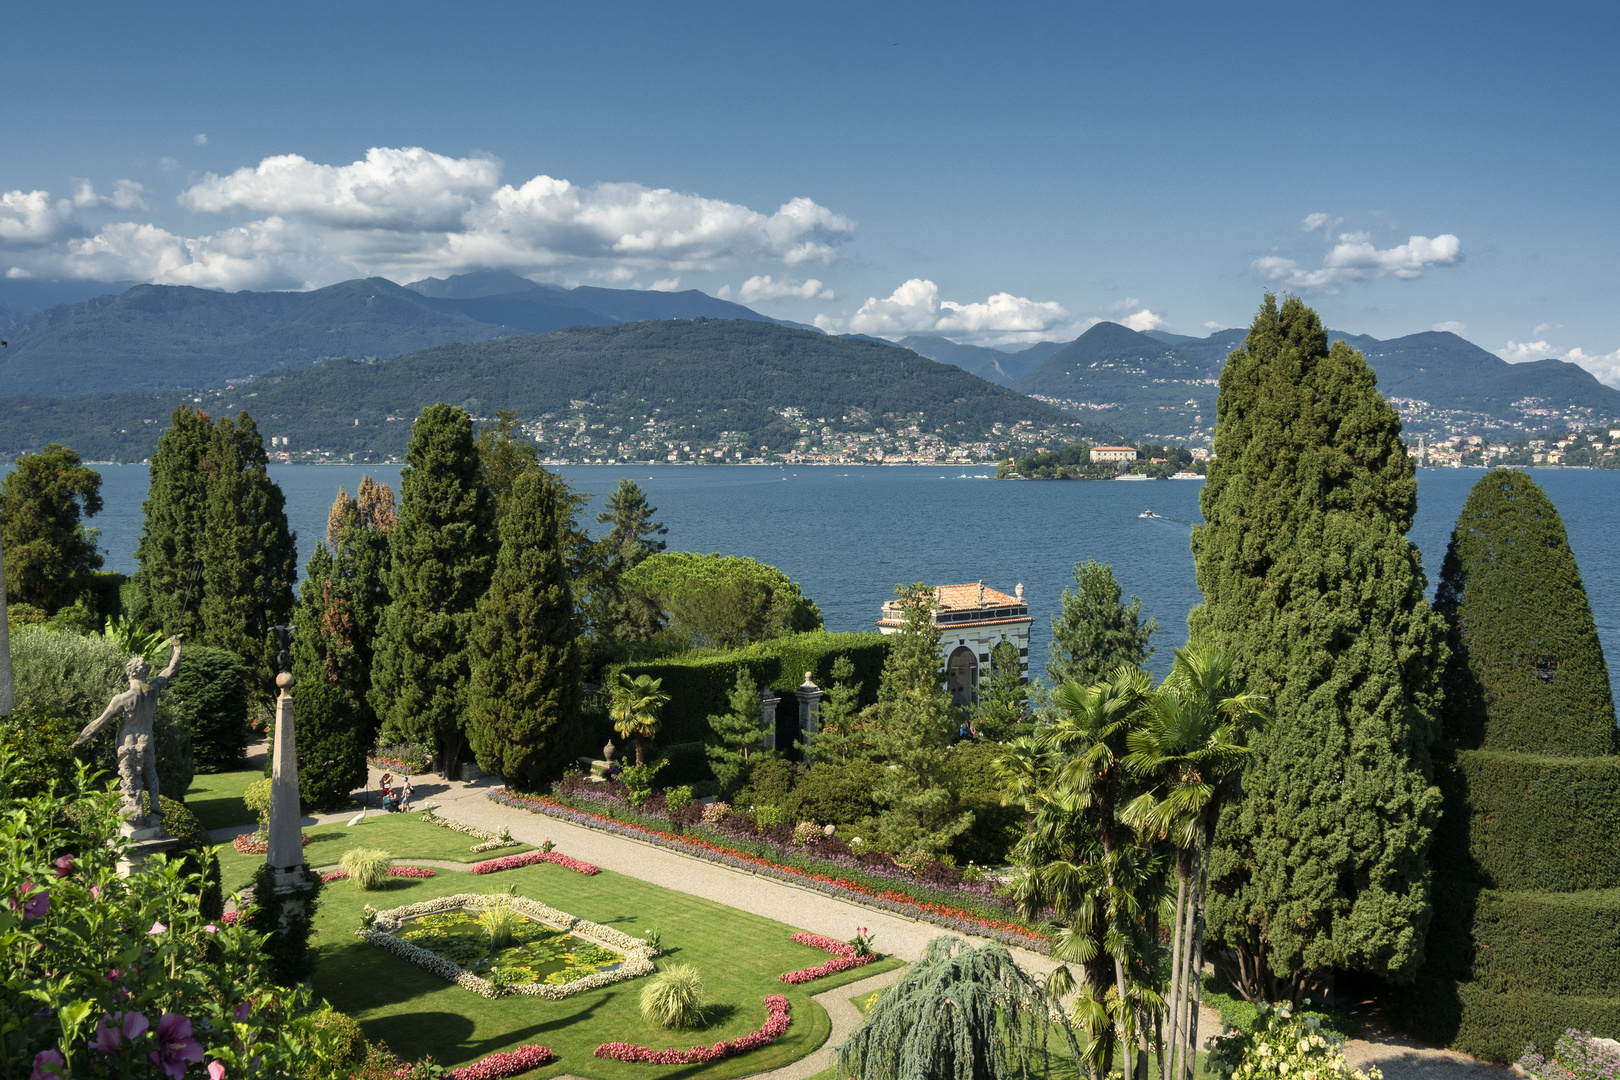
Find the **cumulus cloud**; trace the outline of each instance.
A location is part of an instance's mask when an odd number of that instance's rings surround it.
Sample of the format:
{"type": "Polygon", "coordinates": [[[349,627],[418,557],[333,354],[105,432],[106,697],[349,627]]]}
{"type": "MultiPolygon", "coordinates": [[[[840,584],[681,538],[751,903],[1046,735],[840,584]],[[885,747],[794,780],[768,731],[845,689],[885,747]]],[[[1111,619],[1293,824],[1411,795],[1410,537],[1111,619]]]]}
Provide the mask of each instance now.
{"type": "Polygon", "coordinates": [[[819,280],[814,278],[801,282],[786,277],[780,280],[775,280],[771,274],[751,276],[735,291],[729,286],[722,286],[718,293],[721,299],[735,299],[745,304],[784,298],[808,300],[834,300],[836,295],[819,280]]]}
{"type": "Polygon", "coordinates": [[[1318,230],[1327,230],[1341,223],[1344,218],[1333,218],[1329,214],[1317,212],[1308,215],[1301,221],[1301,230],[1308,233],[1318,230]]]}
{"type": "Polygon", "coordinates": [[[1466,332],[1466,324],[1458,321],[1446,321],[1433,324],[1431,330],[1437,332],[1447,332],[1460,335],[1466,332]]]}
{"type": "Polygon", "coordinates": [[[1620,386],[1620,349],[1604,354],[1587,353],[1581,346],[1561,350],[1545,340],[1540,340],[1522,343],[1509,340],[1506,345],[1496,351],[1497,355],[1511,363],[1519,363],[1545,359],[1558,359],[1574,363],[1586,369],[1601,381],[1610,385],[1620,386]]]}
{"type": "Polygon", "coordinates": [[[72,195],[56,199],[44,190],[22,191],[17,189],[0,193],[0,250],[36,247],[62,241],[86,231],[79,212],[103,208],[123,210],[149,210],[144,188],[137,182],[125,179],[117,180],[111,196],[98,195],[90,181],[74,180],[72,195]]]}
{"type": "Polygon", "coordinates": [[[965,303],[940,299],[940,290],[932,280],[914,278],[903,283],[887,298],[870,297],[853,315],[844,320],[818,314],[814,324],[830,333],[851,332],[899,338],[914,333],[937,333],[988,344],[1009,343],[1039,340],[1041,336],[1073,327],[1073,319],[1061,305],[1052,301],[1037,301],[1004,292],[993,294],[984,301],[965,303]]]}
{"type": "MultiPolygon", "coordinates": [[[[1431,237],[1411,235],[1406,244],[1378,249],[1367,232],[1341,232],[1317,268],[1307,268],[1294,259],[1272,254],[1255,260],[1251,266],[1262,281],[1281,283],[1284,287],[1300,292],[1336,294],[1349,284],[1390,275],[1404,279],[1417,278],[1428,268],[1454,264],[1462,260],[1460,239],[1451,233],[1431,237]]],[[[1307,233],[1333,225],[1324,215],[1312,214],[1302,223],[1307,233]]]]}
{"type": "MultiPolygon", "coordinates": [[[[1128,297],[1109,305],[1106,310],[1110,319],[1138,332],[1150,330],[1163,329],[1168,325],[1163,317],[1146,306],[1138,298],[1128,297]]],[[[1102,320],[1094,319],[1088,324],[1093,324],[1102,320]]]]}
{"type": "Polygon", "coordinates": [[[1225,324],[1211,320],[1203,323],[1203,327],[1212,333],[1222,330],[1227,328],[1225,324]]]}
{"type": "Polygon", "coordinates": [[[193,140],[196,145],[201,146],[207,146],[209,141],[207,134],[200,133],[195,135],[193,140]]]}
{"type": "Polygon", "coordinates": [[[649,291],[668,292],[673,292],[679,289],[681,280],[678,276],[671,278],[656,280],[648,287],[649,291]]]}
{"type": "MultiPolygon", "coordinates": [[[[793,198],[769,214],[729,201],[628,182],[583,186],[541,174],[520,184],[502,183],[500,162],[489,156],[454,157],[410,147],[370,149],[364,159],[344,165],[319,164],[296,154],[277,155],[224,175],[209,173],[181,193],[179,203],[193,213],[224,218],[230,223],[210,234],[186,238],[134,220],[93,230],[65,229],[60,220],[78,206],[78,197],[53,201],[47,192],[10,192],[0,197],[0,248],[57,243],[55,250],[38,253],[36,268],[83,277],[106,276],[227,288],[311,286],[358,274],[396,277],[442,276],[477,268],[509,269],[522,274],[577,274],[599,280],[631,280],[640,272],[667,274],[660,286],[685,271],[712,271],[760,260],[788,266],[833,262],[855,223],[805,197],[793,198]]],[[[146,209],[139,186],[122,187],[96,205],[146,209]]]]}

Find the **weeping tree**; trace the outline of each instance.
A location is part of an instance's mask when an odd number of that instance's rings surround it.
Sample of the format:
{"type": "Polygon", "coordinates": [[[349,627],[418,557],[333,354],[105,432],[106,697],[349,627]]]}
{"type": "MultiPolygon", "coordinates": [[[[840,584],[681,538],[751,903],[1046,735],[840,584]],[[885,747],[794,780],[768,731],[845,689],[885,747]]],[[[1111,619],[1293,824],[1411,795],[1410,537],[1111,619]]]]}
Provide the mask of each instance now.
{"type": "Polygon", "coordinates": [[[1047,1051],[1051,1029],[1056,1026],[1076,1061],[1081,1052],[1074,1035],[1054,1003],[1041,986],[1018,968],[1008,950],[996,942],[974,947],[959,937],[942,936],[929,942],[920,961],[913,963],[877,1002],[867,1020],[840,1048],[835,1077],[869,1080],[1001,1080],[1049,1073],[1047,1051]]]}

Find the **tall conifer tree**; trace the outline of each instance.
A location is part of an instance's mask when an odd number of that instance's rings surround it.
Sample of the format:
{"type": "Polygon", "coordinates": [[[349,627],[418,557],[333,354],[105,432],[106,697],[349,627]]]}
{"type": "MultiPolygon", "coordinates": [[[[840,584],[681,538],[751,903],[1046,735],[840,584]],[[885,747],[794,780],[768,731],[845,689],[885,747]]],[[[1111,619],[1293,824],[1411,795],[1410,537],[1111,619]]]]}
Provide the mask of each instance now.
{"type": "Polygon", "coordinates": [[[591,596],[589,605],[592,627],[597,636],[613,641],[645,641],[661,628],[661,616],[655,604],[641,592],[622,587],[623,576],[651,555],[664,551],[667,528],[652,518],[658,512],[635,482],[624,477],[608,499],[606,509],[597,515],[598,523],[612,525],[610,531],[593,545],[590,555],[591,596]]]}
{"type": "Polygon", "coordinates": [[[558,478],[536,466],[518,473],[512,480],[500,527],[500,547],[489,589],[478,602],[472,635],[471,682],[468,697],[468,738],[480,767],[518,785],[533,786],[560,772],[570,759],[577,731],[582,650],[568,574],[567,549],[571,516],[567,490],[558,478]]]}
{"type": "Polygon", "coordinates": [[[1210,935],[1232,951],[1240,989],[1252,997],[1300,997],[1336,969],[1356,969],[1408,980],[1420,962],[1431,908],[1427,855],[1440,801],[1428,760],[1440,699],[1444,625],[1426,602],[1420,556],[1405,537],[1415,511],[1416,475],[1399,437],[1399,416],[1383,399],[1364,357],[1341,341],[1329,346],[1321,321],[1302,301],[1267,297],[1242,347],[1230,355],[1221,375],[1214,459],[1200,501],[1206,524],[1193,531],[1196,575],[1206,601],[1189,618],[1193,638],[1235,653],[1240,680],[1275,703],[1276,724],[1254,742],[1255,755],[1243,778],[1244,798],[1223,812],[1211,864],[1210,935]]]}
{"type": "Polygon", "coordinates": [[[482,478],[470,420],[464,409],[442,403],[427,407],[415,421],[401,478],[402,491],[398,522],[389,534],[391,559],[387,582],[390,601],[383,618],[372,671],[372,703],[381,721],[384,738],[427,743],[435,748],[444,774],[451,774],[465,742],[462,725],[470,663],[469,642],[475,606],[487,588],[494,560],[493,504],[482,478]]]}
{"type": "Polygon", "coordinates": [[[1510,1062],[1532,1041],[1546,1054],[1567,1028],[1620,1037],[1620,984],[1615,977],[1614,950],[1620,907],[1620,761],[1610,681],[1587,596],[1559,514],[1543,492],[1522,471],[1496,470],[1481,479],[1470,494],[1449,545],[1435,601],[1451,632],[1440,775],[1446,808],[1435,842],[1436,908],[1426,964],[1393,1013],[1417,1034],[1496,1061],[1510,1062]]]}
{"type": "Polygon", "coordinates": [[[194,569],[203,559],[206,543],[209,477],[207,465],[214,436],[211,416],[202,410],[180,405],[173,412],[170,425],[161,435],[151,460],[149,490],[143,506],[144,526],[136,551],[138,568],[133,577],[135,600],[131,615],[139,624],[169,634],[182,634],[193,638],[200,624],[198,598],[193,591],[183,626],[180,618],[194,569]]]}
{"type": "Polygon", "coordinates": [[[1141,619],[1141,601],[1133,595],[1128,605],[1122,602],[1122,590],[1110,566],[1089,559],[1072,567],[1075,590],[1063,589],[1060,601],[1061,613],[1052,619],[1052,657],[1047,666],[1047,674],[1055,687],[1071,681],[1086,687],[1108,678],[1121,662],[1140,668],[1155,652],[1149,641],[1158,628],[1155,618],[1141,619]]]}
{"type": "Polygon", "coordinates": [[[240,412],[235,419],[222,417],[215,426],[207,457],[208,485],[201,596],[197,602],[201,625],[200,642],[236,653],[248,668],[250,693],[263,697],[273,693],[275,645],[269,635],[269,627],[288,624],[294,601],[293,586],[298,577],[295,537],[288,527],[282,491],[267,473],[268,460],[258,428],[247,412],[240,412]]]}

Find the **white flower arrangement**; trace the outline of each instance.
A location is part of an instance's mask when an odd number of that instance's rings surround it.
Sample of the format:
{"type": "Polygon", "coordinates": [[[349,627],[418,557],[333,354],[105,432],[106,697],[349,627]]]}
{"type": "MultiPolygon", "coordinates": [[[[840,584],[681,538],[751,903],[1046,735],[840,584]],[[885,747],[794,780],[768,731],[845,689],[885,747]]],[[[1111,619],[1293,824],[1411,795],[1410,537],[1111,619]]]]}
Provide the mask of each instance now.
{"type": "Polygon", "coordinates": [[[471,852],[480,852],[516,846],[520,846],[521,842],[513,839],[508,828],[502,827],[499,833],[492,833],[467,824],[440,817],[435,813],[435,807],[430,805],[424,809],[420,816],[422,821],[473,837],[483,842],[471,846],[471,852]]]}
{"type": "Polygon", "coordinates": [[[483,997],[493,998],[522,993],[554,1000],[654,972],[656,951],[644,941],[612,928],[582,920],[528,898],[503,894],[458,894],[378,912],[370,927],[357,930],[355,935],[483,997]],[[542,983],[518,985],[497,985],[395,935],[397,931],[413,918],[460,909],[480,911],[502,903],[528,918],[624,954],[626,960],[611,971],[599,971],[560,985],[542,983]]]}

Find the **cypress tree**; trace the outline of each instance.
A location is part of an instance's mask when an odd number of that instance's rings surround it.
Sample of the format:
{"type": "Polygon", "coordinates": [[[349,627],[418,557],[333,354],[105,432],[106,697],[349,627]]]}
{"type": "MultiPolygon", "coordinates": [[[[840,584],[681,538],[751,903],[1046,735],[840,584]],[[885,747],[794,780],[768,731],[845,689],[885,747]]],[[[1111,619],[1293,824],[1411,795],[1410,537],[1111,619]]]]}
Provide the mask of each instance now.
{"type": "MultiPolygon", "coordinates": [[[[198,597],[193,589],[183,625],[180,619],[194,571],[205,555],[208,506],[209,454],[214,438],[211,416],[202,410],[179,405],[173,412],[170,425],[161,435],[151,460],[149,490],[143,505],[144,523],[136,554],[138,568],[132,579],[133,609],[127,614],[144,627],[194,638],[200,623],[198,597]]],[[[200,579],[195,588],[204,588],[200,579]]]]}
{"type": "Polygon", "coordinates": [[[1210,861],[1209,936],[1230,950],[1239,990],[1253,998],[1301,997],[1337,969],[1361,970],[1409,981],[1421,961],[1431,906],[1427,857],[1439,804],[1429,757],[1439,707],[1444,625],[1424,599],[1425,581],[1418,552],[1405,538],[1415,512],[1416,474],[1400,440],[1399,416],[1383,399],[1364,357],[1340,340],[1330,348],[1319,318],[1295,297],[1278,304],[1268,295],[1242,347],[1230,355],[1222,373],[1217,404],[1216,453],[1200,503],[1206,523],[1192,533],[1195,569],[1205,600],[1189,617],[1193,639],[1234,653],[1238,680],[1275,703],[1276,724],[1253,742],[1254,755],[1243,776],[1243,797],[1223,811],[1210,861]]]}
{"type": "Polygon", "coordinates": [[[268,634],[271,626],[288,624],[294,603],[293,586],[297,578],[295,537],[288,527],[282,491],[267,473],[268,460],[259,431],[249,414],[241,411],[234,420],[226,416],[216,423],[206,460],[208,475],[201,598],[197,603],[201,627],[198,636],[202,643],[236,652],[248,669],[250,693],[263,697],[273,693],[276,646],[268,634]]]}
{"type": "Polygon", "coordinates": [[[94,571],[101,567],[103,561],[96,544],[97,531],[85,528],[81,519],[101,512],[100,473],[83,465],[74,450],[52,442],[39,453],[22,456],[0,486],[0,527],[6,551],[10,602],[30,604],[50,613],[72,604],[89,588],[94,571]]]}
{"type": "Polygon", "coordinates": [[[500,527],[500,547],[489,589],[478,602],[472,635],[471,683],[468,698],[468,738],[480,767],[518,785],[533,786],[560,772],[572,755],[577,735],[582,651],[567,565],[568,526],[571,516],[566,488],[553,474],[537,467],[518,473],[512,481],[500,527]]]}
{"type": "Polygon", "coordinates": [[[397,525],[389,531],[390,566],[386,580],[390,601],[382,619],[372,671],[371,699],[386,739],[434,745],[444,775],[452,774],[464,744],[462,721],[470,663],[469,642],[475,606],[487,587],[493,563],[493,504],[482,480],[470,419],[464,409],[441,403],[426,407],[414,423],[401,480],[402,492],[397,525]]]}
{"type": "Polygon", "coordinates": [[[1446,702],[1439,775],[1446,809],[1435,843],[1436,912],[1427,961],[1415,985],[1399,994],[1397,1014],[1416,1034],[1492,1060],[1510,1062],[1532,1041],[1546,1054],[1570,1027],[1620,1037],[1620,758],[1609,677],[1590,607],[1559,513],[1538,486],[1523,472],[1497,469],[1477,482],[1461,514],[1443,565],[1435,606],[1446,618],[1452,654],[1445,670],[1446,702]]]}

